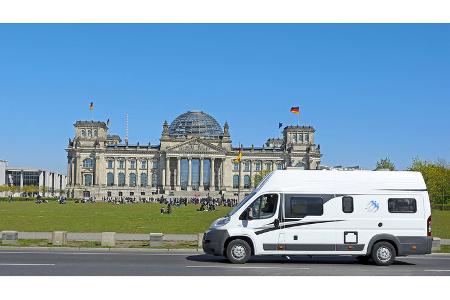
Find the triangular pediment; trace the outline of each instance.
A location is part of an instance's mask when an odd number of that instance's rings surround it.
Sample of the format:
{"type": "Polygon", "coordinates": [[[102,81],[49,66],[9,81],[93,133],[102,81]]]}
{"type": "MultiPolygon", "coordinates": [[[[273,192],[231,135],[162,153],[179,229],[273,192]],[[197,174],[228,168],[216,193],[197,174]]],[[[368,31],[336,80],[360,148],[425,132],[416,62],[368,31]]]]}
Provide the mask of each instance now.
{"type": "Polygon", "coordinates": [[[212,144],[199,138],[196,138],[183,142],[177,145],[167,148],[166,153],[182,153],[191,154],[189,153],[196,154],[226,154],[226,151],[220,147],[212,144]]]}

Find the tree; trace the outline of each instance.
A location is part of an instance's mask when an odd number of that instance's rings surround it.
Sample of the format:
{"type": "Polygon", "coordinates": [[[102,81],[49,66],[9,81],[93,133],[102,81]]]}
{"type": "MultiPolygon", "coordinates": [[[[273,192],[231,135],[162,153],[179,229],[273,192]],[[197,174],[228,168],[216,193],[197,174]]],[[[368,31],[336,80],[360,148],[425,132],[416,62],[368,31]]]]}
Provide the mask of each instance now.
{"type": "Polygon", "coordinates": [[[423,161],[416,158],[408,169],[410,171],[415,171],[419,172],[423,175],[425,182],[427,186],[428,192],[432,201],[436,203],[443,204],[447,203],[448,197],[450,194],[450,164],[443,160],[438,160],[437,162],[433,162],[423,161]]]}
{"type": "Polygon", "coordinates": [[[9,187],[6,185],[0,185],[0,192],[5,192],[9,191],[9,187]]]}
{"type": "Polygon", "coordinates": [[[379,160],[377,163],[375,170],[379,170],[383,169],[393,171],[395,170],[395,165],[388,159],[390,158],[386,158],[379,160]]]}
{"type": "Polygon", "coordinates": [[[268,170],[262,170],[256,174],[255,173],[253,183],[254,181],[254,187],[257,187],[262,180],[272,171],[268,170]]]}
{"type": "Polygon", "coordinates": [[[39,187],[34,185],[27,185],[29,186],[24,186],[23,188],[23,192],[27,194],[28,195],[33,195],[37,193],[38,193],[39,189],[39,187]]]}
{"type": "Polygon", "coordinates": [[[41,192],[43,197],[45,197],[46,194],[49,190],[49,188],[45,186],[40,186],[38,189],[39,192],[41,192]]]}

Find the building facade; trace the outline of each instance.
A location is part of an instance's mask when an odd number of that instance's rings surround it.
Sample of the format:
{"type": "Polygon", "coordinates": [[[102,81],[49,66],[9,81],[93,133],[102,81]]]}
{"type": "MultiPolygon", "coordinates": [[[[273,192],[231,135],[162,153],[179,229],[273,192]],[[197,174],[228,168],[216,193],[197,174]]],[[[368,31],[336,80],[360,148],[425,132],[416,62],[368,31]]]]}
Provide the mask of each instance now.
{"type": "Polygon", "coordinates": [[[76,136],[70,140],[67,148],[68,170],[68,187],[70,196],[78,198],[85,197],[146,197],[162,194],[178,197],[206,196],[233,198],[247,194],[253,189],[254,175],[264,170],[273,170],[293,166],[301,167],[305,169],[317,169],[321,158],[320,147],[314,143],[314,128],[309,126],[288,126],[283,129],[283,138],[269,138],[263,147],[233,147],[228,122],[223,127],[211,116],[201,111],[190,111],[178,116],[170,125],[164,121],[161,137],[158,145],[142,144],[129,145],[126,139],[123,144],[120,136],[109,134],[107,124],[103,122],[85,121],[78,121],[74,124],[76,136]],[[244,154],[240,163],[234,162],[240,148],[244,154]]]}
{"type": "Polygon", "coordinates": [[[7,161],[3,160],[0,160],[0,186],[5,185],[6,183],[6,173],[7,161]]]}
{"type": "MultiPolygon", "coordinates": [[[[46,196],[59,196],[63,191],[65,194],[66,188],[67,176],[59,173],[46,170],[29,168],[20,168],[8,167],[7,162],[8,161],[0,160],[0,185],[5,185],[19,187],[13,195],[14,196],[19,196],[23,194],[23,188],[27,186],[32,186],[39,187],[39,194],[46,196]]],[[[0,196],[5,196],[10,193],[5,192],[0,196]]]]}

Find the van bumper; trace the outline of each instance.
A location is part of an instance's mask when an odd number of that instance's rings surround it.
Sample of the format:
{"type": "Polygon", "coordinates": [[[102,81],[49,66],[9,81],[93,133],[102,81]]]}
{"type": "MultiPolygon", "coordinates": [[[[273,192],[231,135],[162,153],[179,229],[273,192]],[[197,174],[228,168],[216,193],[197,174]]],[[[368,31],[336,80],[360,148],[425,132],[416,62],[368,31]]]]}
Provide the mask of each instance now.
{"type": "Polygon", "coordinates": [[[205,253],[214,255],[221,256],[224,254],[224,248],[225,242],[229,237],[228,231],[226,230],[212,229],[205,232],[202,243],[203,247],[203,250],[205,253]]]}
{"type": "Polygon", "coordinates": [[[431,254],[432,250],[432,237],[425,236],[423,237],[398,237],[400,245],[398,256],[412,255],[416,255],[431,254]]]}

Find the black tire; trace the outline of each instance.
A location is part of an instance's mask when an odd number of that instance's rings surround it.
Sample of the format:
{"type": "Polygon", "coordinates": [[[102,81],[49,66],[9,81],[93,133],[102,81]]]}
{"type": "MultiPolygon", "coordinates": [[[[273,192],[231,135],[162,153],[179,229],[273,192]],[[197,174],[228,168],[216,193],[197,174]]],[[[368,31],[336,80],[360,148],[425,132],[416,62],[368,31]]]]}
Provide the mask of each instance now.
{"type": "Polygon", "coordinates": [[[234,264],[242,264],[246,263],[249,259],[251,255],[251,248],[249,244],[245,241],[240,239],[235,239],[228,244],[226,251],[226,256],[229,261],[234,264]]]}
{"type": "Polygon", "coordinates": [[[394,247],[391,243],[387,242],[378,242],[373,246],[371,254],[371,257],[375,264],[379,266],[388,266],[392,264],[395,260],[396,255],[396,251],[394,247]]]}

